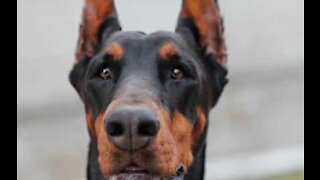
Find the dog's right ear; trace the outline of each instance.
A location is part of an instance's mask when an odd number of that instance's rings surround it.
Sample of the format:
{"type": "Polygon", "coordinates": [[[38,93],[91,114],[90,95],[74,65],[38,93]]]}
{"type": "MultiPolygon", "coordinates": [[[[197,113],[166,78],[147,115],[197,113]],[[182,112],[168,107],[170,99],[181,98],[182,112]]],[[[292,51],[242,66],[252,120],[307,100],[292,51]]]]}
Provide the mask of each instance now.
{"type": "Polygon", "coordinates": [[[79,37],[76,52],[76,62],[72,71],[70,74],[70,80],[73,85],[80,94],[81,95],[80,91],[82,84],[80,80],[82,79],[86,71],[87,65],[90,60],[97,52],[101,43],[102,37],[106,38],[116,31],[120,31],[121,29],[118,19],[116,10],[115,5],[113,0],[85,0],[85,5],[83,10],[82,21],[80,27],[79,37]]]}
{"type": "Polygon", "coordinates": [[[121,28],[118,21],[117,14],[113,0],[85,0],[85,6],[83,10],[82,22],[80,26],[80,34],[77,47],[76,54],[76,59],[78,62],[85,56],[91,58],[93,57],[98,47],[103,34],[111,35],[113,32],[121,30],[121,28]]]}

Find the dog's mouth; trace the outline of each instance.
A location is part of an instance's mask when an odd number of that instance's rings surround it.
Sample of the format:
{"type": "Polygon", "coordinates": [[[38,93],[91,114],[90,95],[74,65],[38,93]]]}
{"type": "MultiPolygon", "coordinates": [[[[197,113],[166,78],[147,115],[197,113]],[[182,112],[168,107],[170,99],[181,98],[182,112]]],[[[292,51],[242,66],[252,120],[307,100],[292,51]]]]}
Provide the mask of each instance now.
{"type": "Polygon", "coordinates": [[[183,180],[184,176],[184,167],[183,165],[179,165],[174,175],[171,176],[166,178],[160,177],[156,175],[154,175],[145,169],[134,164],[130,164],[132,165],[129,165],[117,175],[114,175],[110,177],[106,178],[106,180],[183,180]]]}

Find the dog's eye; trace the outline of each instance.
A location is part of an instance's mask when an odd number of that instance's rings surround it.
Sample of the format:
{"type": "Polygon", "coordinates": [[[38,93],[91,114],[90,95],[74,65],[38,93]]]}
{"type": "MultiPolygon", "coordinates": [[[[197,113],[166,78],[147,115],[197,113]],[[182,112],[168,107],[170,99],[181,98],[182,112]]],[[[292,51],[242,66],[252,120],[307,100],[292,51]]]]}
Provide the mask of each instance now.
{"type": "Polygon", "coordinates": [[[174,68],[171,73],[171,78],[177,80],[179,80],[183,78],[184,77],[184,73],[182,72],[183,71],[178,68],[174,68]]]}
{"type": "Polygon", "coordinates": [[[106,80],[110,78],[111,76],[111,72],[110,68],[105,68],[101,71],[100,75],[101,79],[106,80]]]}

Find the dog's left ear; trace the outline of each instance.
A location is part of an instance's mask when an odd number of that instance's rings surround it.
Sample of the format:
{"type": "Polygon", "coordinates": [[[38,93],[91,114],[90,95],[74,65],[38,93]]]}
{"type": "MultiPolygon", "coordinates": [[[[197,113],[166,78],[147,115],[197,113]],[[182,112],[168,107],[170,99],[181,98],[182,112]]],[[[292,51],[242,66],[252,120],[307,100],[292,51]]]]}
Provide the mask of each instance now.
{"type": "Polygon", "coordinates": [[[223,36],[223,29],[222,20],[220,16],[217,0],[183,0],[182,10],[181,11],[179,17],[178,25],[176,31],[183,33],[191,33],[194,39],[198,44],[204,51],[205,55],[214,55],[220,65],[224,67],[226,62],[225,57],[225,52],[226,48],[223,36]]]}
{"type": "Polygon", "coordinates": [[[106,34],[110,36],[113,32],[121,30],[120,25],[118,21],[117,14],[113,0],[85,0],[85,6],[83,10],[82,21],[80,28],[80,33],[76,53],[76,59],[78,62],[84,57],[92,58],[94,55],[98,47],[103,35],[106,34]]]}
{"type": "Polygon", "coordinates": [[[83,92],[82,89],[83,84],[83,79],[89,63],[92,58],[97,52],[101,44],[102,38],[108,38],[113,33],[122,30],[118,21],[117,14],[113,0],[85,0],[85,5],[83,10],[82,21],[80,27],[80,32],[76,52],[76,62],[69,76],[69,78],[72,84],[81,96],[83,92]]]}
{"type": "Polygon", "coordinates": [[[177,27],[176,32],[180,34],[192,44],[196,44],[196,46],[200,47],[202,56],[206,58],[204,64],[205,64],[213,84],[212,98],[211,103],[212,107],[216,103],[224,87],[227,82],[226,76],[227,72],[226,63],[226,48],[224,39],[223,34],[223,27],[222,18],[220,17],[219,8],[216,0],[183,0],[182,9],[180,13],[177,27]]]}

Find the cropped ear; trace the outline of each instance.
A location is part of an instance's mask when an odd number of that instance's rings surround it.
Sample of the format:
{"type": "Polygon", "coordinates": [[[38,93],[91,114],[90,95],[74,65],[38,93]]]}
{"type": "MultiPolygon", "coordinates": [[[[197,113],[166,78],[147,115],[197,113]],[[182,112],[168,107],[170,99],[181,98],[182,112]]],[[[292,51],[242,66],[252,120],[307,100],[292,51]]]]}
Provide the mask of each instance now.
{"type": "MultiPolygon", "coordinates": [[[[210,98],[207,94],[206,98],[210,100],[210,106],[213,107],[217,102],[224,88],[228,81],[226,78],[227,73],[226,62],[226,48],[224,39],[223,34],[223,26],[222,19],[220,16],[217,0],[183,0],[182,9],[180,13],[177,27],[176,32],[182,35],[189,43],[194,44],[198,47],[200,47],[201,56],[205,62],[203,62],[207,71],[210,85],[210,92],[211,90],[210,98]]],[[[206,94],[207,92],[203,93],[206,94]]]]}
{"type": "Polygon", "coordinates": [[[76,52],[76,62],[74,65],[72,70],[69,75],[69,79],[71,83],[77,91],[83,100],[84,87],[83,89],[85,72],[87,71],[88,65],[91,59],[97,52],[101,43],[102,38],[107,38],[113,33],[121,30],[118,20],[116,11],[113,0],[85,0],[85,5],[83,10],[82,21],[80,27],[80,32],[76,52]]]}
{"type": "Polygon", "coordinates": [[[217,0],[183,0],[182,9],[180,13],[177,27],[176,32],[186,35],[193,38],[203,51],[205,56],[213,55],[218,63],[224,68],[226,64],[226,49],[224,40],[223,35],[223,29],[222,20],[220,16],[217,0]]]}
{"type": "Polygon", "coordinates": [[[113,32],[121,30],[121,28],[118,21],[117,14],[113,0],[85,0],[85,6],[83,10],[82,21],[80,28],[80,33],[77,46],[76,53],[76,59],[78,63],[84,57],[88,58],[92,58],[96,52],[102,37],[102,36],[106,34],[111,35],[113,32]]]}

